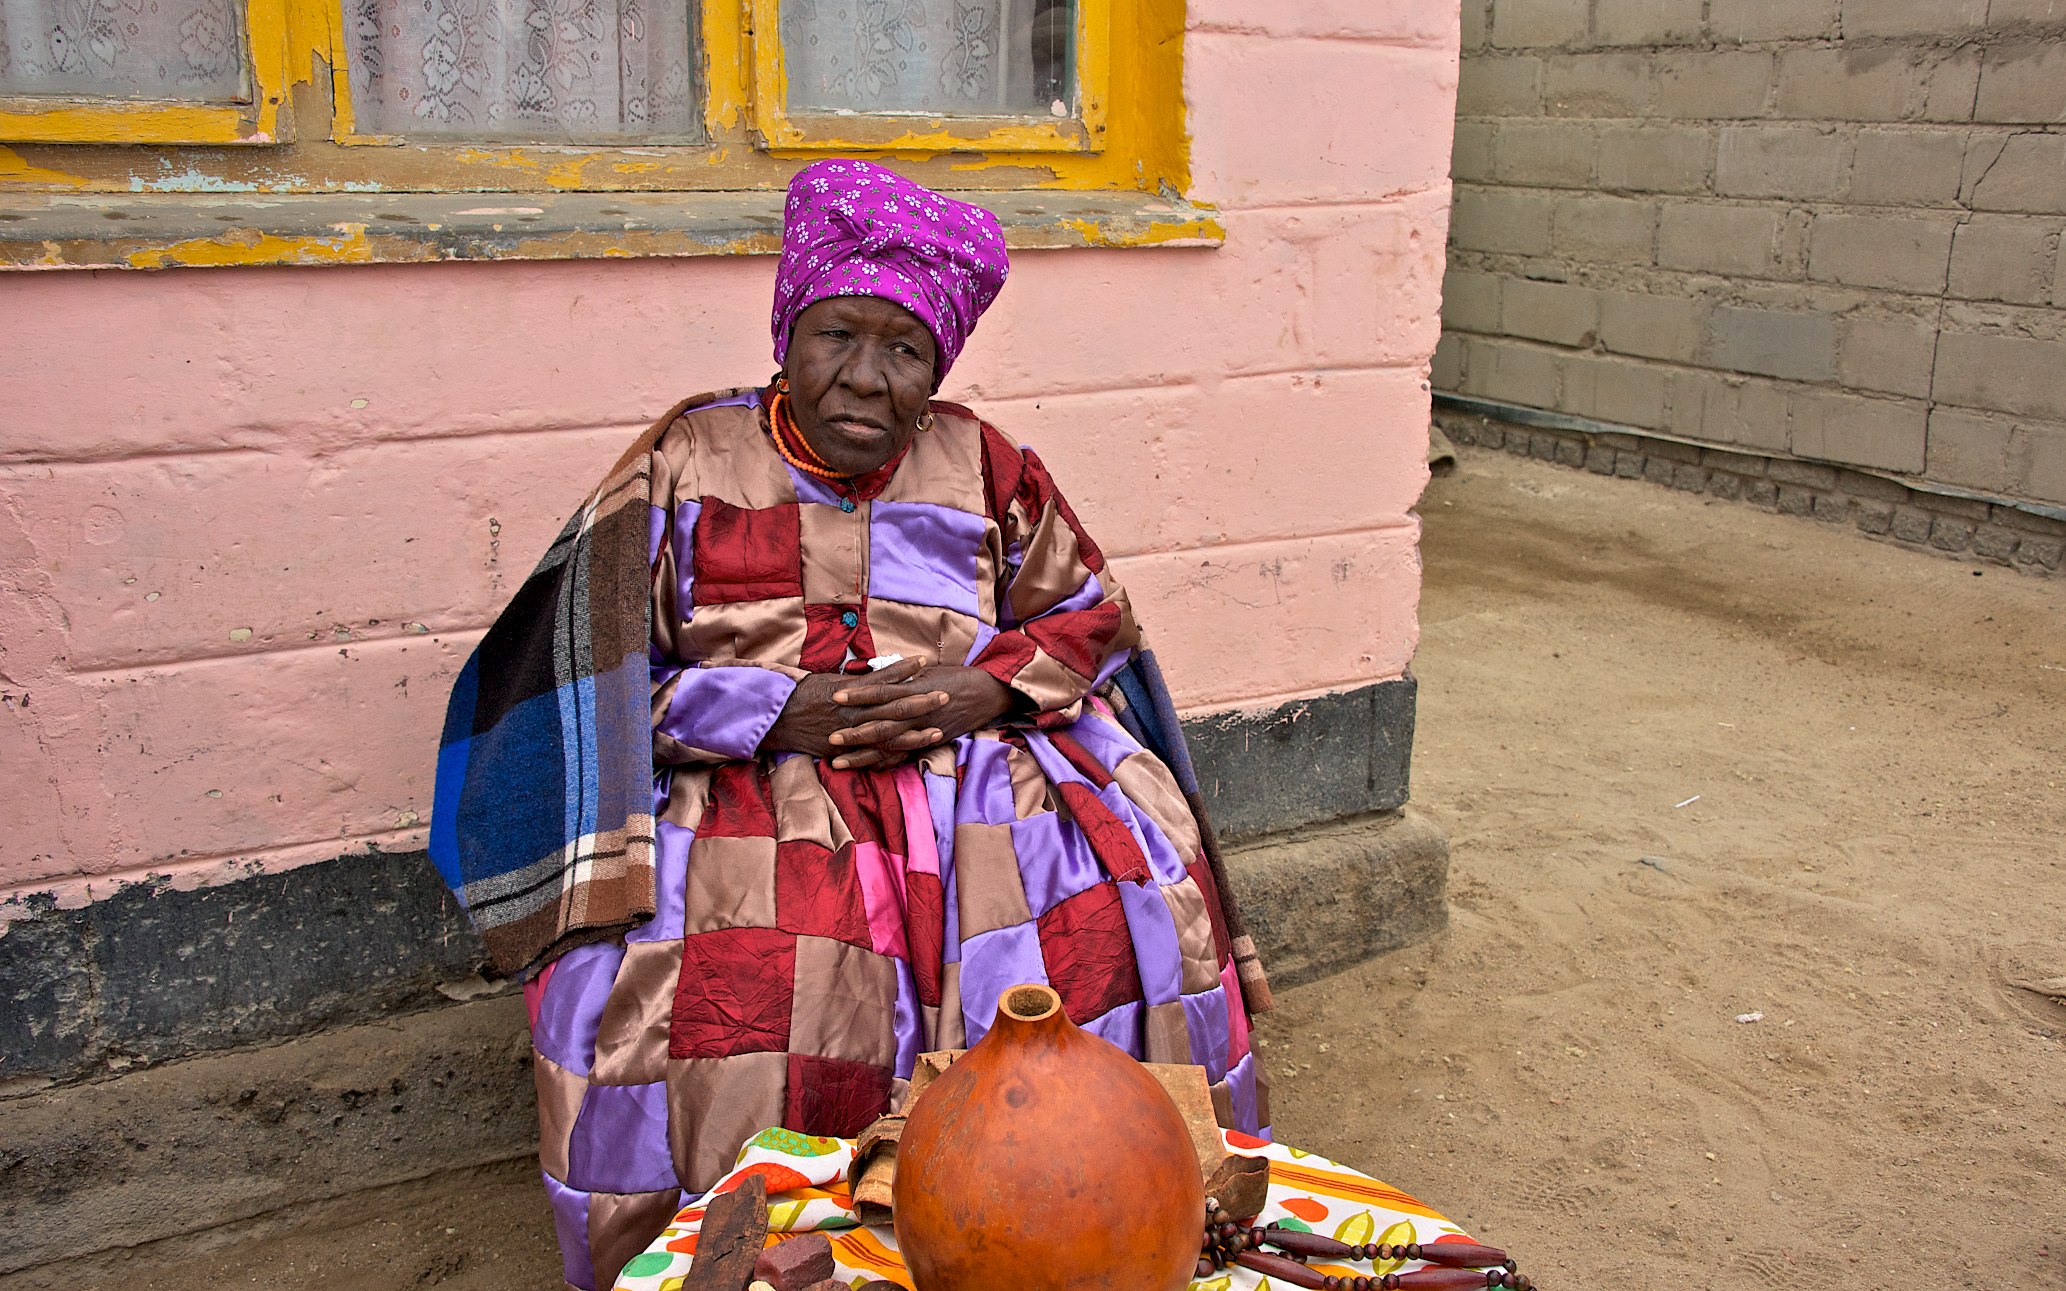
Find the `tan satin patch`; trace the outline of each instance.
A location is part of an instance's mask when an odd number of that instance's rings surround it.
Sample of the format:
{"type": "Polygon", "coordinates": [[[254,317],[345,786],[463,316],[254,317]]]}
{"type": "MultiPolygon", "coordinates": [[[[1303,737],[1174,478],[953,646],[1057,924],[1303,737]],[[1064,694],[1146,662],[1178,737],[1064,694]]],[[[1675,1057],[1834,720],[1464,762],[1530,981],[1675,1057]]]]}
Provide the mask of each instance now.
{"type": "Polygon", "coordinates": [[[809,604],[859,605],[866,598],[870,552],[869,518],[872,504],[863,502],[850,514],[833,505],[805,503],[798,506],[803,600],[809,604]]]}
{"type": "Polygon", "coordinates": [[[782,841],[810,841],[833,851],[851,839],[850,831],[835,810],[818,776],[816,760],[808,757],[794,757],[779,762],[771,772],[770,787],[776,824],[776,837],[782,841]]]}
{"type": "Polygon", "coordinates": [[[1034,917],[1025,893],[1010,825],[967,824],[955,827],[953,851],[960,937],[964,943],[983,932],[1030,922],[1034,917]]]}
{"type": "Polygon", "coordinates": [[[950,414],[936,414],[934,430],[914,436],[909,453],[879,497],[883,502],[928,503],[950,507],[979,516],[988,513],[983,487],[980,428],[978,421],[950,414]]]}
{"type": "Polygon", "coordinates": [[[692,620],[683,631],[684,657],[719,663],[734,661],[783,665],[794,670],[801,667],[801,654],[807,632],[801,596],[697,606],[692,620]]]}
{"type": "Polygon", "coordinates": [[[682,941],[678,939],[652,942],[629,942],[600,1018],[590,1082],[597,1085],[647,1084],[663,1080],[673,1002],[680,976],[682,941]]]}
{"type": "Polygon", "coordinates": [[[661,1192],[632,1194],[592,1193],[589,1207],[588,1226],[589,1248],[598,1286],[613,1287],[624,1265],[654,1242],[681,1208],[681,1190],[672,1189],[661,1192]]]}
{"type": "Polygon", "coordinates": [[[908,658],[922,655],[936,663],[964,664],[976,641],[977,621],[954,610],[870,598],[867,612],[872,637],[878,654],[899,654],[908,658]]]}
{"type": "Polygon", "coordinates": [[[1122,759],[1118,767],[1111,769],[1114,779],[1127,799],[1146,814],[1171,842],[1183,862],[1188,865],[1202,855],[1202,844],[1195,820],[1169,769],[1151,753],[1144,751],[1122,759]]]}
{"type": "Polygon", "coordinates": [[[1045,811],[1058,809],[1059,801],[1051,795],[1051,787],[1033,757],[1019,748],[1008,747],[1006,760],[1010,775],[1014,800],[1014,808],[1017,818],[1026,819],[1045,811]]]}
{"type": "Polygon", "coordinates": [[[676,1173],[686,1191],[704,1192],[730,1169],[740,1146],[762,1129],[781,1125],[785,1111],[788,1056],[783,1052],[758,1052],[718,1058],[668,1059],[666,1087],[670,1148],[676,1173]]]}
{"type": "Polygon", "coordinates": [[[684,933],[695,934],[731,928],[772,928],[776,926],[776,841],[765,837],[698,837],[692,844],[688,859],[684,904],[684,933]]]}
{"type": "Polygon", "coordinates": [[[894,1032],[897,976],[894,961],[868,950],[829,938],[801,936],[797,937],[789,1051],[863,1063],[887,1069],[893,1066],[896,1057],[894,1032]]]}
{"type": "Polygon", "coordinates": [[[1181,1002],[1172,1002],[1147,1007],[1144,1018],[1144,1061],[1154,1063],[1187,1064],[1193,1062],[1188,1026],[1181,1002]]]}
{"type": "Polygon", "coordinates": [[[1195,994],[1211,990],[1220,984],[1210,918],[1202,892],[1193,881],[1188,880],[1160,887],[1160,891],[1171,912],[1178,938],[1181,968],[1181,991],[1185,994],[1195,994]]]}
{"type": "Polygon", "coordinates": [[[586,1079],[563,1068],[533,1049],[533,1063],[539,1125],[539,1155],[541,1167],[547,1175],[563,1183],[567,1180],[570,1138],[588,1083],[586,1079]]]}

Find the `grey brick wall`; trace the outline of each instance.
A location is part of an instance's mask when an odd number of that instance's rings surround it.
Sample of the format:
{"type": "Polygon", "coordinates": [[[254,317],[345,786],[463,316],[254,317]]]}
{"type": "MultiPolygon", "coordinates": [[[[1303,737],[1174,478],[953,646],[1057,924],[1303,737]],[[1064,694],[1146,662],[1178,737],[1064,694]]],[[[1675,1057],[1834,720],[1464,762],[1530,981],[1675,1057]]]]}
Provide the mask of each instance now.
{"type": "Polygon", "coordinates": [[[1512,403],[1738,449],[1884,472],[2026,502],[2066,503],[2066,0],[1465,0],[1452,237],[1435,383],[1439,392],[1512,403]]]}

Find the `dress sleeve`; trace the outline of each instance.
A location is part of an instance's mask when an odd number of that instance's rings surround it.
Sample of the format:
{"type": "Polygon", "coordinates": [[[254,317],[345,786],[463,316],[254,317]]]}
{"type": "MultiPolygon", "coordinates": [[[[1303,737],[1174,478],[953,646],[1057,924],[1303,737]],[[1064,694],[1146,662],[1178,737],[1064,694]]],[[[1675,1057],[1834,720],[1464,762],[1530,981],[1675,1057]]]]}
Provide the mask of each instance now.
{"type": "Polygon", "coordinates": [[[1126,593],[1113,577],[1098,546],[1089,537],[1033,450],[1015,448],[992,428],[984,426],[984,466],[991,511],[1005,544],[1005,567],[998,594],[998,631],[969,662],[1012,688],[1043,721],[1074,721],[1087,694],[1125,664],[1139,636],[1126,593]]]}
{"type": "Polygon", "coordinates": [[[690,656],[681,631],[693,609],[693,538],[700,502],[690,489],[684,488],[668,452],[682,428],[679,422],[652,453],[651,498],[652,633],[649,652],[653,751],[656,766],[696,765],[754,758],[764,737],[787,704],[801,673],[748,663],[713,663],[690,656]]]}

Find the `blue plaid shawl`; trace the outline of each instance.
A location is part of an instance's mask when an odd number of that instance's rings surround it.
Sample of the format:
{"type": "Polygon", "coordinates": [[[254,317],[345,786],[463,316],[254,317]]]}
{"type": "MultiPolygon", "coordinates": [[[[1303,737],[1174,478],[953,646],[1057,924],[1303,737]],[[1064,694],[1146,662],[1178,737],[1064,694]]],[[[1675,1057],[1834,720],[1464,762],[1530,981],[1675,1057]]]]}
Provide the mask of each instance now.
{"type": "MultiPolygon", "coordinates": [[[[650,451],[682,412],[735,391],[683,400],[638,438],[569,521],[468,660],[454,685],[441,738],[429,846],[434,861],[481,936],[494,970],[511,975],[548,961],[577,944],[617,934],[655,913],[653,785],[649,658],[652,542],[650,451]]],[[[1152,653],[1140,648],[1104,692],[1127,729],[1170,767],[1197,819],[1250,1014],[1270,1008],[1267,980],[1230,888],[1175,709],[1152,653]]]]}

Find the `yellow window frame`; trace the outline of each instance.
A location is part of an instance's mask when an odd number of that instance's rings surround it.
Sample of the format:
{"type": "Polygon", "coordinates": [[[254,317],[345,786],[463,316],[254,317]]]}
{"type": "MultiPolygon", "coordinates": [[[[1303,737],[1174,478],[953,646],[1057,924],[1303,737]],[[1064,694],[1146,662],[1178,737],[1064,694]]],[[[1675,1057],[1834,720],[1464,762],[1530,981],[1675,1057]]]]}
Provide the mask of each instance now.
{"type": "MultiPolygon", "coordinates": [[[[272,145],[284,138],[288,90],[289,6],[295,0],[243,0],[246,28],[245,96],[228,104],[148,100],[125,101],[35,96],[0,96],[0,140],[34,143],[169,145],[272,145]]],[[[0,182],[5,180],[5,167],[0,165],[0,182]]]]}
{"type": "Polygon", "coordinates": [[[1072,118],[1042,120],[1021,116],[953,116],[925,113],[806,113],[790,111],[785,53],[779,34],[781,0],[749,0],[752,30],[755,122],[766,147],[775,152],[846,152],[864,148],[927,152],[966,151],[1033,153],[1060,152],[1094,153],[1103,149],[1110,81],[1112,8],[1125,0],[1080,0],[1074,5],[1078,111],[1072,118]]]}

